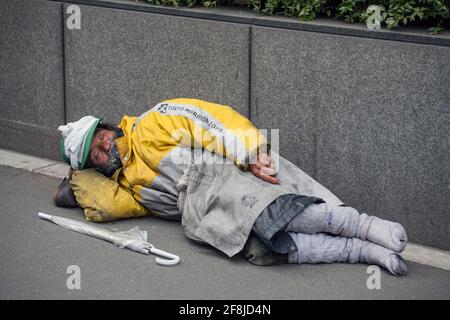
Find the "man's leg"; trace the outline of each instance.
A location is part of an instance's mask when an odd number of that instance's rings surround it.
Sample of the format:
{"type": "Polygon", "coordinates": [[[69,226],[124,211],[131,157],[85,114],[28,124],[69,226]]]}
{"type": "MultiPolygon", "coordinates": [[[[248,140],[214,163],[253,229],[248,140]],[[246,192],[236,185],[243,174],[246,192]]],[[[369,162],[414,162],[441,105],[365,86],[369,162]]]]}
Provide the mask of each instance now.
{"type": "Polygon", "coordinates": [[[360,215],[358,211],[351,207],[338,206],[333,208],[325,203],[316,203],[308,206],[299,214],[286,226],[285,231],[290,232],[298,232],[307,234],[326,233],[348,237],[355,237],[375,243],[397,252],[403,251],[407,243],[407,237],[406,232],[401,224],[378,218],[374,216],[369,216],[364,213],[360,215]]]}
{"type": "Polygon", "coordinates": [[[404,261],[400,255],[392,251],[374,243],[356,238],[351,238],[328,235],[323,233],[313,234],[306,234],[289,232],[289,234],[297,245],[298,251],[294,253],[289,253],[289,263],[295,263],[299,264],[306,263],[314,264],[319,263],[332,263],[336,262],[353,263],[362,263],[375,264],[384,268],[394,275],[406,275],[407,271],[407,267],[404,261]]]}

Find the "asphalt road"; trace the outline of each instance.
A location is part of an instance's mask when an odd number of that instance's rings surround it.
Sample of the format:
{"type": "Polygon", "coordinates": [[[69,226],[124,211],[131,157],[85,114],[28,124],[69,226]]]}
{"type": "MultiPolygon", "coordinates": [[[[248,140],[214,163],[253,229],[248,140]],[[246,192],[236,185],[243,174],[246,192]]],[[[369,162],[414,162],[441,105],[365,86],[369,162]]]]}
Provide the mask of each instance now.
{"type": "Polygon", "coordinates": [[[381,275],[381,289],[368,290],[366,283],[368,278],[367,265],[359,264],[283,265],[264,267],[253,266],[240,256],[230,259],[214,249],[198,245],[185,238],[180,223],[152,218],[129,219],[101,225],[113,230],[127,230],[137,225],[149,233],[149,241],[157,247],[181,255],[181,263],[173,267],[163,267],[156,264],[152,255],[148,256],[118,248],[109,243],[72,232],[37,217],[39,211],[83,221],[82,209],[63,209],[55,207],[51,201],[52,192],[60,182],[56,179],[7,167],[0,167],[0,299],[450,299],[450,272],[414,263],[408,262],[409,275],[405,277],[394,277],[383,271],[381,275]],[[80,268],[81,289],[68,289],[66,269],[73,264],[80,268]]]}

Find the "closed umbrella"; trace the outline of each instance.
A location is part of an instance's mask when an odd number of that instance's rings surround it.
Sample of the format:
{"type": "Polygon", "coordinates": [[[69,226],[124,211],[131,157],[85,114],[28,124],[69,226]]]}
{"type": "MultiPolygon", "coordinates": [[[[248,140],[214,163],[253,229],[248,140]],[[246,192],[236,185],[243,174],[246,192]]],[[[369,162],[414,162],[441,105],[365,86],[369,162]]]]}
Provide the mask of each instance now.
{"type": "Polygon", "coordinates": [[[82,222],[67,218],[51,215],[45,213],[39,212],[38,215],[42,219],[50,221],[56,224],[76,232],[84,234],[110,242],[122,248],[126,248],[145,254],[153,253],[154,254],[166,258],[164,259],[158,257],[155,259],[158,264],[166,266],[170,266],[179,263],[181,257],[156,248],[147,241],[147,232],[140,230],[138,226],[126,231],[114,232],[82,222]]]}

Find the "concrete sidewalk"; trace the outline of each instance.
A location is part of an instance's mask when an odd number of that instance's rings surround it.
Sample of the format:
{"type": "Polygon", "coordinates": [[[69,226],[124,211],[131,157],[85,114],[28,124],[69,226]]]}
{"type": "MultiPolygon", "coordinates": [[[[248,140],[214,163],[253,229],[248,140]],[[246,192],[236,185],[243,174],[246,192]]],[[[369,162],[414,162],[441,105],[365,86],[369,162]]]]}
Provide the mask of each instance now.
{"type": "Polygon", "coordinates": [[[37,213],[41,211],[83,221],[81,209],[63,209],[55,207],[51,201],[51,195],[60,180],[46,176],[8,167],[0,167],[0,257],[0,299],[307,299],[450,299],[450,272],[408,261],[409,275],[405,277],[394,277],[383,271],[381,275],[381,289],[369,290],[366,285],[369,276],[366,272],[367,265],[334,264],[330,265],[283,265],[267,267],[255,267],[240,257],[230,259],[215,250],[195,244],[186,239],[179,223],[151,218],[130,219],[101,225],[114,230],[125,230],[137,226],[149,232],[149,241],[158,247],[181,256],[182,262],[174,267],[163,267],[156,264],[153,256],[146,256],[115,247],[108,243],[69,231],[63,228],[38,218],[37,213]],[[80,266],[81,273],[81,290],[68,290],[66,283],[68,276],[66,269],[72,265],[80,266]]]}

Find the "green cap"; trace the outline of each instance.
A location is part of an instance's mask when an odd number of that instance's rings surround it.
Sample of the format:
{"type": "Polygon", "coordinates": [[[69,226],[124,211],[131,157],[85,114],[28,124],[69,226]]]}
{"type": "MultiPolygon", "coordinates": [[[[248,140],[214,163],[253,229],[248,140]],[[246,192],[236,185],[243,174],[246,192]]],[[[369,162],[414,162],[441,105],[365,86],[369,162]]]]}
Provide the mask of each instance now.
{"type": "MultiPolygon", "coordinates": [[[[103,118],[103,116],[99,117],[101,118],[96,119],[96,121],[92,124],[84,138],[84,140],[81,146],[82,150],[82,158],[81,162],[78,162],[78,170],[83,170],[86,166],[87,159],[89,154],[90,147],[93,137],[95,130],[99,124],[100,124],[103,118]]],[[[66,163],[72,166],[70,159],[70,157],[66,154],[65,149],[65,140],[63,136],[60,141],[60,150],[62,158],[66,163]]]]}

